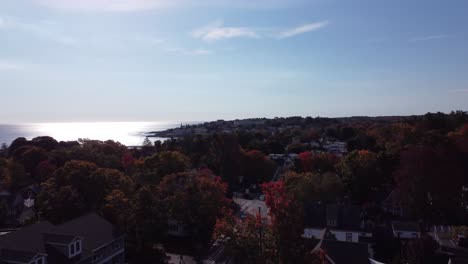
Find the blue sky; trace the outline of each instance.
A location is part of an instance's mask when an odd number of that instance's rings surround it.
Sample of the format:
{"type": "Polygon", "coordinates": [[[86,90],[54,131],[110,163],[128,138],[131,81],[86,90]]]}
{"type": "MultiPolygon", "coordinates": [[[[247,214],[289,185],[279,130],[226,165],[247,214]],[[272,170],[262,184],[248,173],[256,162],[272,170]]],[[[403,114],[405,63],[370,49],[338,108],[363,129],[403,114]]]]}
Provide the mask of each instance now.
{"type": "Polygon", "coordinates": [[[204,120],[301,115],[309,116],[394,115],[421,114],[430,111],[468,110],[468,1],[400,0],[235,0],[16,0],[0,2],[0,81],[1,99],[0,123],[18,122],[204,120]]]}

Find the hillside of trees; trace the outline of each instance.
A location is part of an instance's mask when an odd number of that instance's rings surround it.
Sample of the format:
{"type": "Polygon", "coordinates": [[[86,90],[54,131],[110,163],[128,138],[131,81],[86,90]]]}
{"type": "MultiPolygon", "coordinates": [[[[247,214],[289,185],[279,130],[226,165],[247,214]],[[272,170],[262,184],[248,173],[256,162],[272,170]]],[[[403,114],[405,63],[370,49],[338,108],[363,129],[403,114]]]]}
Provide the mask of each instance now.
{"type": "MultiPolygon", "coordinates": [[[[320,256],[307,253],[307,247],[301,237],[303,231],[304,205],[314,201],[352,201],[368,209],[369,217],[379,218],[377,207],[382,195],[394,190],[411,209],[411,219],[429,224],[449,224],[460,225],[468,223],[468,113],[459,111],[448,114],[430,113],[422,116],[383,118],[349,118],[337,119],[292,117],[266,120],[264,124],[206,135],[195,134],[153,143],[146,141],[141,148],[129,148],[117,142],[85,139],[69,142],[59,142],[48,136],[31,139],[19,138],[0,150],[0,189],[14,192],[31,185],[38,185],[40,189],[36,204],[37,216],[24,225],[45,219],[57,224],[92,211],[104,216],[127,234],[128,256],[137,262],[153,263],[164,262],[163,253],[157,245],[171,242],[167,234],[168,222],[171,218],[188,227],[188,236],[184,243],[201,258],[207,251],[213,241],[229,236],[228,251],[241,263],[309,263],[320,262],[320,256]],[[255,215],[240,219],[235,215],[236,207],[232,200],[233,192],[241,192],[255,185],[264,194],[271,221],[255,215]],[[331,138],[347,143],[347,153],[341,157],[330,153],[313,151],[311,143],[322,138],[331,138]],[[279,180],[271,181],[279,166],[268,154],[296,153],[298,157],[293,167],[281,173],[279,180]],[[269,127],[283,128],[272,133],[269,127]]],[[[6,224],[6,215],[0,213],[0,224],[6,224]]]]}

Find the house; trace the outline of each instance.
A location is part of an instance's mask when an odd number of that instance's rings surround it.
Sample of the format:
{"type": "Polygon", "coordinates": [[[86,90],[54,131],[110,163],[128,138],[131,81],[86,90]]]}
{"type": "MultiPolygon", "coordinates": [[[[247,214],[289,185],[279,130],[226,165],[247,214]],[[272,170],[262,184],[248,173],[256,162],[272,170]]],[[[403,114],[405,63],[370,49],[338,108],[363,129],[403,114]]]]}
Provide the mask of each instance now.
{"type": "Polygon", "coordinates": [[[374,251],[372,246],[374,241],[372,233],[356,230],[342,230],[325,228],[321,229],[313,228],[305,228],[302,237],[308,239],[330,240],[335,241],[345,242],[352,243],[357,243],[362,244],[367,246],[367,252],[370,257],[374,257],[374,251]]]}
{"type": "Polygon", "coordinates": [[[171,236],[178,237],[185,237],[189,236],[189,233],[186,226],[182,223],[181,222],[171,218],[167,220],[168,227],[167,234],[171,236]]]}
{"type": "Polygon", "coordinates": [[[432,226],[430,229],[429,235],[431,235],[438,244],[439,247],[438,252],[439,255],[448,257],[449,261],[447,262],[450,264],[468,264],[468,249],[464,243],[466,238],[464,232],[459,232],[459,228],[452,226],[443,226],[440,225],[436,226],[432,226]]]}
{"type": "Polygon", "coordinates": [[[410,212],[409,207],[407,203],[405,203],[400,194],[397,190],[392,190],[394,191],[391,191],[387,198],[382,202],[382,209],[386,212],[393,216],[402,218],[406,218],[410,216],[410,212]]]}
{"type": "Polygon", "coordinates": [[[54,225],[47,221],[37,223],[7,234],[0,236],[0,263],[26,263],[31,264],[78,263],[82,264],[93,263],[124,263],[125,259],[125,246],[124,235],[116,232],[114,226],[101,217],[95,214],[89,214],[60,225],[54,225]]]}
{"type": "Polygon", "coordinates": [[[325,228],[321,229],[315,228],[305,228],[303,236],[305,238],[310,238],[323,239],[330,235],[334,239],[338,241],[348,242],[352,242],[359,243],[357,242],[365,243],[369,243],[373,236],[372,233],[359,230],[347,230],[331,229],[325,228]]]}
{"type": "Polygon", "coordinates": [[[416,222],[401,222],[395,221],[391,223],[393,235],[395,238],[406,239],[413,239],[421,237],[421,233],[419,224],[416,222]]]}
{"type": "Polygon", "coordinates": [[[347,146],[346,142],[336,141],[323,141],[322,143],[322,147],[324,148],[326,152],[334,154],[340,157],[342,157],[347,151],[347,146]]]}
{"type": "Polygon", "coordinates": [[[36,216],[35,203],[36,197],[40,190],[39,185],[31,185],[24,188],[13,193],[5,189],[0,189],[0,202],[2,210],[6,210],[5,219],[2,219],[4,223],[0,223],[9,226],[15,226],[21,224],[30,219],[36,216]]]}
{"type": "Polygon", "coordinates": [[[318,201],[316,202],[309,202],[304,205],[304,222],[306,227],[321,228],[327,227],[331,229],[356,230],[367,230],[369,227],[364,220],[364,213],[360,206],[349,203],[336,203],[326,204],[318,201]]]}

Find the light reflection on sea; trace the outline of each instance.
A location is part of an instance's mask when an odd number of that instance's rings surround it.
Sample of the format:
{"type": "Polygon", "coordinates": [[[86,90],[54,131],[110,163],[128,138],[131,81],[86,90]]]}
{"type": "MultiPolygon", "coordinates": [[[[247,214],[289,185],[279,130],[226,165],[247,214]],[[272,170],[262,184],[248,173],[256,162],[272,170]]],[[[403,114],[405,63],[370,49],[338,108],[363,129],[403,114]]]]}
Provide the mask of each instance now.
{"type": "MultiPolygon", "coordinates": [[[[69,141],[76,140],[80,138],[86,138],[100,140],[114,140],[128,146],[137,146],[141,145],[146,136],[146,132],[167,130],[171,128],[178,127],[181,123],[169,122],[78,122],[76,123],[36,123],[14,124],[0,124],[0,144],[3,143],[9,144],[18,137],[23,137],[30,139],[40,136],[50,136],[59,141],[69,141]]],[[[150,138],[155,141],[158,138],[150,138]]]]}

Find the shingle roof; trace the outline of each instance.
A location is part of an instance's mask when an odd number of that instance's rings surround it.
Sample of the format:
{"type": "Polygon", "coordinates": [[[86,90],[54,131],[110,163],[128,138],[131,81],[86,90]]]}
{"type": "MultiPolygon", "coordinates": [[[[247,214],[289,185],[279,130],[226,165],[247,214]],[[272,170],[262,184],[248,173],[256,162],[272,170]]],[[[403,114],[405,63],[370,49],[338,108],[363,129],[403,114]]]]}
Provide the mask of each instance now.
{"type": "Polygon", "coordinates": [[[392,223],[392,226],[394,230],[405,231],[415,232],[419,232],[420,231],[419,224],[415,222],[398,222],[396,221],[392,223]]]}
{"type": "Polygon", "coordinates": [[[7,249],[28,252],[46,254],[45,245],[42,234],[53,231],[54,226],[50,222],[44,221],[18,230],[4,235],[0,237],[0,249],[7,249]]]}
{"type": "Polygon", "coordinates": [[[34,259],[34,257],[38,255],[37,253],[30,252],[26,252],[17,250],[1,249],[0,252],[0,260],[5,261],[29,263],[30,262],[34,259]]]}
{"type": "Polygon", "coordinates": [[[43,235],[44,237],[44,241],[46,241],[49,243],[54,243],[58,244],[67,245],[71,243],[77,236],[75,235],[57,234],[44,233],[43,235]]]}
{"type": "Polygon", "coordinates": [[[120,235],[115,232],[114,226],[103,218],[93,213],[92,214],[88,214],[65,223],[56,227],[55,231],[64,234],[74,234],[81,237],[85,238],[83,241],[83,250],[89,250],[91,251],[102,246],[115,239],[120,235]]]}
{"type": "Polygon", "coordinates": [[[0,237],[0,261],[7,257],[17,257],[17,259],[23,259],[32,260],[26,258],[31,258],[38,254],[47,254],[46,245],[48,243],[68,244],[78,237],[83,238],[82,245],[82,256],[85,257],[94,250],[116,239],[118,234],[114,232],[114,226],[96,214],[88,214],[61,225],[55,226],[46,221],[35,224],[4,235],[0,237]]]}
{"type": "Polygon", "coordinates": [[[333,260],[335,264],[351,264],[349,263],[358,264],[370,264],[369,257],[368,248],[368,244],[366,243],[345,242],[332,240],[323,240],[321,243],[320,248],[333,260]]]}
{"type": "Polygon", "coordinates": [[[468,258],[458,258],[454,257],[456,258],[450,258],[451,264],[468,264],[468,258]]]}

